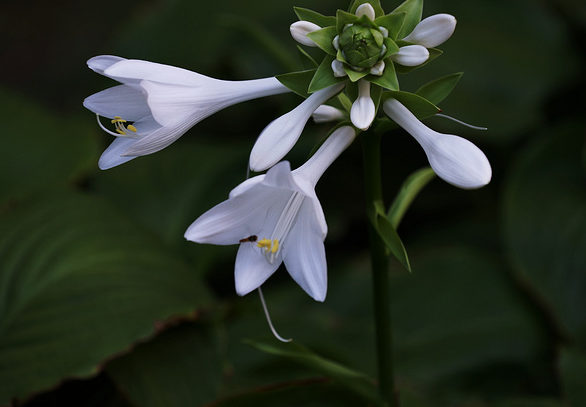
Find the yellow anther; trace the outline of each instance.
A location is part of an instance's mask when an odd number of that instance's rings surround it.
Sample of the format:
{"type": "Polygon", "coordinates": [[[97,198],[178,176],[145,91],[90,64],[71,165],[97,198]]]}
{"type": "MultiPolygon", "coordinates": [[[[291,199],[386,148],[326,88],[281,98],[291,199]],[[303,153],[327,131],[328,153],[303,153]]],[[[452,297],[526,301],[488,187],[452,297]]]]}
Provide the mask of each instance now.
{"type": "Polygon", "coordinates": [[[127,121],[123,119],[119,116],[115,116],[111,121],[111,123],[124,123],[127,121]]]}
{"type": "Polygon", "coordinates": [[[272,244],[271,240],[267,239],[263,239],[259,241],[258,240],[257,247],[261,248],[265,248],[265,249],[267,252],[272,249],[271,248],[272,244]]]}
{"type": "Polygon", "coordinates": [[[133,132],[137,132],[137,131],[136,127],[132,125],[130,125],[126,126],[127,129],[133,132]]]}
{"type": "Polygon", "coordinates": [[[276,253],[278,250],[279,246],[279,242],[276,238],[275,240],[273,240],[271,249],[271,253],[276,253]]]}
{"type": "Polygon", "coordinates": [[[116,130],[119,134],[123,135],[127,135],[126,134],[121,128],[117,127],[116,130]]]}

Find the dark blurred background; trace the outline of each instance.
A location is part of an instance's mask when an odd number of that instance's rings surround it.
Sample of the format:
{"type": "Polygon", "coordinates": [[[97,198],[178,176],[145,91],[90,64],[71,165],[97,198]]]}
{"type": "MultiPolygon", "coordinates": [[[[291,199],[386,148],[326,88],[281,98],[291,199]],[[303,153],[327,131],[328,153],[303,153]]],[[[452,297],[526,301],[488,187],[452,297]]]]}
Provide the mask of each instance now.
{"type": "MultiPolygon", "coordinates": [[[[329,16],[349,5],[328,0],[290,2],[269,0],[209,2],[178,0],[102,2],[2,0],[0,7],[0,245],[0,405],[176,406],[219,405],[361,405],[362,401],[344,387],[285,358],[266,355],[240,340],[270,336],[256,293],[237,298],[233,285],[234,247],[205,247],[184,241],[183,232],[200,214],[222,200],[246,177],[247,157],[256,137],[270,121],[299,104],[300,97],[288,93],[233,106],[203,121],[167,149],[103,172],[96,167],[99,156],[112,139],[96,126],[94,115],[81,106],[84,98],[116,83],[89,70],[85,62],[94,55],[109,54],[178,66],[220,79],[253,79],[303,69],[289,26],[296,18],[292,6],[307,7],[329,16]]],[[[425,123],[439,131],[461,135],[479,145],[493,165],[493,182],[478,191],[462,191],[435,178],[421,193],[398,229],[412,261],[412,275],[392,262],[396,368],[402,406],[586,406],[586,162],[585,135],[586,7],[581,0],[428,0],[424,5],[423,17],[443,12],[455,15],[459,22],[440,59],[399,78],[403,90],[414,91],[429,81],[456,72],[465,72],[454,92],[440,105],[444,113],[489,130],[473,130],[442,118],[431,118],[425,123]]],[[[316,352],[374,377],[375,361],[360,142],[356,142],[337,160],[316,188],[328,221],[329,292],[325,304],[315,303],[281,270],[263,286],[277,329],[316,352]]],[[[407,175],[427,164],[424,153],[409,135],[397,130],[384,136],[383,157],[385,191],[389,204],[407,175]]],[[[302,163],[330,127],[310,122],[289,158],[294,167],[302,163]]],[[[382,0],[384,10],[390,12],[399,4],[382,0]]]]}

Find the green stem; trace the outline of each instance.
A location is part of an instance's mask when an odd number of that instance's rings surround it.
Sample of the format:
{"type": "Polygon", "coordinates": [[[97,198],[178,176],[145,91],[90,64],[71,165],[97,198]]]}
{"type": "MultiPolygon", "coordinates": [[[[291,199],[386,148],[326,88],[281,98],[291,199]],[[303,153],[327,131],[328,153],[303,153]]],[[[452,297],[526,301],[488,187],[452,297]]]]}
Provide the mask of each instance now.
{"type": "Polygon", "coordinates": [[[372,219],[376,219],[375,208],[383,205],[381,173],[380,148],[380,135],[372,133],[363,133],[363,141],[364,161],[367,208],[370,214],[369,231],[370,246],[373,280],[374,313],[379,386],[384,405],[390,407],[396,406],[394,388],[392,342],[390,283],[390,279],[388,265],[389,255],[385,244],[372,223],[372,219]]]}

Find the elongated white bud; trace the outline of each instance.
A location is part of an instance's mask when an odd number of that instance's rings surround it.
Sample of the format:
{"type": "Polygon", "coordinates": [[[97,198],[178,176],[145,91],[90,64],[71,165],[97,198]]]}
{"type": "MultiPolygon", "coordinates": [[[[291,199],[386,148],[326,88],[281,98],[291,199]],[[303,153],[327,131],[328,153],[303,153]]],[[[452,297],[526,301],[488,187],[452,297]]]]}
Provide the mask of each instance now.
{"type": "Polygon", "coordinates": [[[408,45],[400,48],[398,52],[392,55],[391,54],[391,59],[401,65],[411,67],[420,65],[424,63],[429,57],[429,51],[424,46],[418,45],[408,45]]]}
{"type": "Polygon", "coordinates": [[[375,106],[370,94],[370,82],[363,79],[358,81],[358,97],[354,102],[351,109],[350,116],[353,125],[362,130],[367,130],[371,125],[375,116],[375,106]]]}
{"type": "Polygon", "coordinates": [[[372,21],[376,20],[375,19],[375,13],[374,9],[371,4],[367,3],[363,3],[356,9],[356,13],[355,14],[359,17],[365,15],[372,21]]]}
{"type": "Polygon", "coordinates": [[[454,32],[457,22],[454,16],[447,14],[436,14],[421,21],[415,28],[404,40],[416,44],[421,45],[427,48],[433,48],[445,42],[454,32]]]}
{"type": "Polygon", "coordinates": [[[339,109],[332,106],[326,105],[321,105],[313,112],[312,117],[315,123],[323,123],[341,120],[345,118],[344,112],[339,109]]]}
{"type": "Polygon", "coordinates": [[[321,27],[313,23],[306,21],[298,21],[290,25],[290,31],[293,38],[298,42],[303,45],[313,47],[317,47],[317,44],[307,37],[307,34],[314,31],[319,30],[321,27]]]}

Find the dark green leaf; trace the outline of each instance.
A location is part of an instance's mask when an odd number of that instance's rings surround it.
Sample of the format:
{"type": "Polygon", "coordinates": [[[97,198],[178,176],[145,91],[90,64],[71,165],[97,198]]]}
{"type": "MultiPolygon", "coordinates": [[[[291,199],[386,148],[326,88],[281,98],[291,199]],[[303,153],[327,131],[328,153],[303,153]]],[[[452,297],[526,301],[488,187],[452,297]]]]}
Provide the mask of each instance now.
{"type": "Polygon", "coordinates": [[[418,89],[415,93],[436,105],[446,98],[456,85],[464,73],[456,73],[454,74],[448,75],[430,82],[418,89]]]}
{"type": "Polygon", "coordinates": [[[336,17],[337,21],[336,28],[337,34],[341,34],[344,28],[347,24],[353,24],[359,20],[359,17],[358,17],[354,14],[346,12],[342,10],[338,9],[336,17]]]}
{"type": "Polygon", "coordinates": [[[308,92],[309,86],[316,72],[316,69],[307,70],[279,75],[275,76],[282,84],[296,93],[303,97],[307,97],[309,94],[308,92]]]}
{"type": "Polygon", "coordinates": [[[294,10],[299,19],[300,20],[307,21],[315,24],[323,28],[325,27],[332,26],[336,26],[336,18],[333,16],[325,16],[316,12],[312,10],[298,7],[294,7],[294,10]]]}
{"type": "Polygon", "coordinates": [[[337,34],[335,27],[331,26],[307,33],[307,37],[317,44],[320,48],[330,55],[336,55],[337,52],[333,45],[333,40],[337,34]]]}
{"type": "Polygon", "coordinates": [[[410,33],[411,33],[417,24],[421,21],[423,5],[423,0],[407,0],[404,2],[393,11],[393,13],[404,12],[406,13],[405,19],[403,24],[396,38],[402,39],[410,33]]]}
{"type": "Polygon", "coordinates": [[[344,64],[344,69],[348,76],[351,82],[356,82],[360,79],[370,74],[368,70],[366,70],[363,72],[359,72],[352,70],[354,69],[349,68],[347,64],[344,64]]]}
{"type": "Polygon", "coordinates": [[[332,62],[335,58],[329,55],[324,58],[324,59],[318,68],[309,86],[309,94],[336,84],[341,83],[349,79],[345,77],[335,77],[332,70],[331,65],[332,62]]]}
{"type": "Polygon", "coordinates": [[[415,116],[421,120],[434,115],[440,112],[440,109],[432,103],[420,96],[412,93],[400,91],[389,91],[383,93],[383,101],[390,98],[396,99],[408,108],[415,116]]]}
{"type": "Polygon", "coordinates": [[[380,17],[375,20],[375,24],[383,27],[387,29],[389,33],[389,38],[393,40],[397,39],[397,35],[398,35],[404,23],[406,16],[406,12],[393,12],[393,13],[380,17]]]}
{"type": "Polygon", "coordinates": [[[377,214],[376,227],[378,233],[385,243],[387,247],[397,260],[411,273],[411,268],[406,250],[396,230],[389,219],[383,214],[377,214]]]}
{"type": "Polygon", "coordinates": [[[396,229],[399,225],[406,212],[413,201],[419,193],[435,176],[435,174],[431,168],[427,167],[419,170],[410,175],[403,183],[399,191],[387,213],[387,217],[391,223],[392,226],[396,229]]]}
{"type": "Polygon", "coordinates": [[[396,74],[394,65],[390,59],[386,59],[385,62],[385,66],[384,71],[382,76],[370,75],[368,78],[369,81],[389,90],[399,90],[399,85],[398,80],[396,74]]]}

